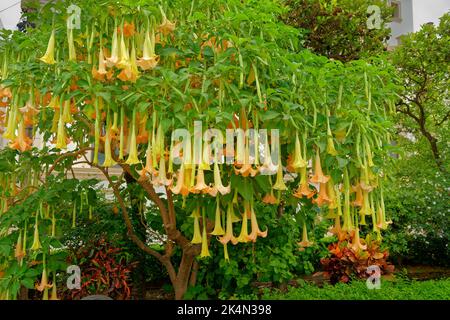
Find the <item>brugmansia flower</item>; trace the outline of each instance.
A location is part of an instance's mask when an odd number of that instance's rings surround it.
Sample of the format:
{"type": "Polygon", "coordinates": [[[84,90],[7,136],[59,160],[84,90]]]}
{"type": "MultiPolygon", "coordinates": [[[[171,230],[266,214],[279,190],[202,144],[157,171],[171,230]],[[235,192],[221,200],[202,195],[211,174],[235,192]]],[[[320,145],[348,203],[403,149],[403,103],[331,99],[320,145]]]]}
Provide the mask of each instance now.
{"type": "Polygon", "coordinates": [[[244,213],[242,215],[242,223],[240,235],[237,237],[237,241],[241,243],[245,243],[249,241],[248,226],[248,216],[250,213],[249,211],[248,213],[247,205],[245,205],[244,213]]]}
{"type": "Polygon", "coordinates": [[[348,173],[347,169],[344,169],[344,209],[343,216],[344,222],[342,228],[343,231],[349,231],[353,230],[353,223],[351,218],[350,205],[350,185],[348,173]]]}
{"type": "Polygon", "coordinates": [[[360,252],[358,251],[363,250],[367,249],[367,246],[362,244],[360,239],[359,228],[358,226],[354,231],[354,235],[352,240],[351,247],[355,252],[360,252]]]}
{"type": "Polygon", "coordinates": [[[53,285],[48,283],[47,266],[46,268],[45,263],[44,261],[44,266],[41,278],[41,282],[35,286],[36,289],[41,292],[45,290],[46,289],[52,288],[53,285]]]}
{"type": "Polygon", "coordinates": [[[185,164],[183,163],[178,171],[177,176],[177,182],[176,186],[171,187],[171,191],[175,194],[181,194],[184,196],[188,195],[189,193],[189,188],[185,183],[186,170],[185,169],[185,164]]]}
{"type": "Polygon", "coordinates": [[[192,244],[198,244],[202,243],[202,236],[200,230],[199,219],[200,217],[199,208],[198,208],[194,210],[191,216],[192,217],[194,218],[194,230],[193,237],[191,241],[192,244]]]}
{"type": "Polygon", "coordinates": [[[293,163],[290,165],[295,169],[297,169],[306,167],[307,163],[306,162],[303,158],[302,156],[300,142],[298,134],[298,131],[296,134],[295,148],[294,152],[294,156],[293,163]]]}
{"type": "Polygon", "coordinates": [[[130,58],[129,51],[126,45],[123,33],[121,34],[120,43],[119,53],[120,55],[120,59],[117,64],[117,67],[123,69],[129,68],[130,66],[130,58]]]}
{"type": "Polygon", "coordinates": [[[73,29],[68,29],[68,36],[69,54],[69,61],[76,61],[76,54],[74,41],[73,34],[73,29]]]}
{"type": "Polygon", "coordinates": [[[42,246],[40,242],[39,235],[38,215],[36,212],[36,216],[34,230],[34,234],[33,243],[30,249],[34,251],[36,251],[42,248],[42,246]]]}
{"type": "Polygon", "coordinates": [[[230,240],[234,246],[238,243],[238,239],[234,236],[233,231],[233,225],[232,225],[234,221],[233,216],[234,216],[232,203],[231,205],[231,202],[228,206],[227,210],[226,225],[226,231],[224,236],[219,238],[219,241],[224,245],[226,245],[230,240]]]}
{"type": "Polygon", "coordinates": [[[55,147],[59,149],[66,149],[67,147],[67,138],[65,129],[66,129],[63,119],[64,118],[60,116],[58,123],[57,135],[56,140],[56,145],[55,147]]]}
{"type": "Polygon", "coordinates": [[[313,242],[309,241],[308,236],[307,230],[306,223],[303,223],[303,230],[302,237],[302,241],[297,244],[301,247],[300,250],[304,250],[305,247],[309,247],[313,245],[313,242]]]}
{"type": "Polygon", "coordinates": [[[315,162],[315,168],[313,177],[310,178],[311,182],[316,183],[323,183],[323,184],[327,183],[330,177],[324,175],[322,170],[320,156],[319,148],[318,147],[316,151],[315,162]]]}
{"type": "Polygon", "coordinates": [[[334,144],[333,137],[330,126],[329,119],[329,115],[330,117],[329,111],[326,112],[328,113],[327,120],[327,153],[333,156],[336,156],[338,153],[335,148],[334,144]]]}
{"type": "Polygon", "coordinates": [[[154,69],[157,65],[159,61],[159,56],[155,54],[155,36],[153,28],[151,36],[149,31],[148,30],[145,34],[145,38],[143,48],[143,57],[137,61],[137,65],[144,70],[154,69]]]}
{"type": "Polygon", "coordinates": [[[267,236],[268,231],[267,227],[266,229],[263,233],[259,228],[257,221],[256,215],[254,211],[253,205],[251,203],[250,208],[251,222],[251,226],[252,230],[249,236],[248,235],[248,240],[255,242],[258,236],[264,238],[267,236]]]}
{"type": "Polygon", "coordinates": [[[320,183],[320,188],[318,197],[315,199],[313,199],[313,203],[317,204],[320,207],[326,204],[330,203],[330,199],[327,194],[327,185],[324,183],[320,183]]]}
{"type": "Polygon", "coordinates": [[[268,138],[266,137],[264,145],[264,160],[263,164],[259,167],[259,172],[262,174],[266,174],[270,175],[276,172],[277,172],[278,166],[274,165],[272,161],[270,147],[268,142],[268,138]]]}
{"type": "Polygon", "coordinates": [[[18,261],[21,266],[23,259],[26,254],[23,248],[23,244],[22,233],[20,229],[19,231],[19,236],[16,244],[15,251],[15,257],[18,261]]]}
{"type": "Polygon", "coordinates": [[[270,192],[268,193],[262,198],[262,202],[268,204],[278,204],[278,200],[277,199],[274,195],[272,186],[271,185],[270,192]]]}
{"type": "Polygon", "coordinates": [[[95,67],[92,68],[92,74],[93,78],[100,81],[104,81],[105,79],[106,74],[108,73],[106,69],[106,62],[104,58],[103,47],[100,47],[99,56],[99,64],[98,69],[95,69],[95,67]]]}
{"type": "Polygon", "coordinates": [[[54,56],[55,52],[55,30],[53,29],[49,40],[46,52],[40,59],[43,62],[49,64],[54,64],[55,62],[54,56]]]}
{"type": "Polygon", "coordinates": [[[110,57],[106,59],[106,63],[109,68],[110,68],[116,65],[119,61],[119,51],[118,40],[117,29],[115,26],[112,41],[111,55],[110,57]]]}
{"type": "Polygon", "coordinates": [[[313,197],[315,193],[315,191],[314,191],[309,188],[309,184],[307,178],[307,169],[308,168],[304,167],[300,169],[301,178],[300,183],[300,184],[298,188],[293,195],[298,198],[307,197],[308,199],[313,197]]]}
{"type": "Polygon", "coordinates": [[[219,197],[217,197],[217,201],[215,217],[215,225],[214,229],[211,233],[211,235],[219,236],[220,235],[224,235],[225,233],[225,232],[222,227],[221,222],[221,215],[219,201],[219,197]]]}
{"type": "Polygon", "coordinates": [[[108,129],[107,127],[106,134],[104,147],[105,149],[105,158],[104,162],[102,166],[106,167],[110,167],[115,165],[117,164],[116,161],[113,160],[111,149],[111,136],[110,138],[111,132],[111,127],[109,127],[108,129]]]}
{"type": "Polygon", "coordinates": [[[137,164],[141,162],[139,160],[138,157],[137,145],[136,138],[136,131],[135,126],[136,128],[135,119],[135,114],[133,114],[132,125],[132,130],[130,144],[130,151],[127,159],[125,163],[131,165],[137,164]]]}
{"type": "Polygon", "coordinates": [[[172,184],[172,179],[167,179],[166,172],[165,163],[165,159],[162,155],[160,158],[160,160],[159,169],[157,177],[154,179],[152,183],[155,185],[164,186],[168,186],[172,184]]]}
{"type": "Polygon", "coordinates": [[[23,118],[20,122],[18,130],[18,135],[15,139],[9,146],[12,149],[18,150],[22,152],[24,152],[31,149],[32,141],[26,134],[24,121],[23,118]]]}
{"type": "Polygon", "coordinates": [[[204,173],[203,169],[201,165],[199,165],[198,168],[197,173],[196,184],[192,189],[191,191],[194,193],[207,193],[210,188],[208,185],[206,185],[204,178],[204,173]]]}
{"type": "Polygon", "coordinates": [[[279,156],[278,165],[277,176],[276,181],[273,187],[273,189],[281,191],[287,190],[287,187],[284,182],[283,172],[283,168],[281,160],[281,155],[279,156]]]}
{"type": "Polygon", "coordinates": [[[230,193],[231,189],[231,187],[229,184],[227,187],[223,186],[220,173],[219,167],[217,162],[217,158],[216,157],[214,164],[214,186],[211,188],[217,190],[220,194],[224,195],[230,193]]]}
{"type": "Polygon", "coordinates": [[[166,15],[161,6],[160,9],[162,17],[162,22],[158,29],[163,35],[167,35],[171,33],[175,30],[175,23],[173,23],[167,19],[166,15]]]}
{"type": "Polygon", "coordinates": [[[203,211],[203,223],[202,242],[201,252],[200,256],[201,258],[210,257],[210,255],[208,245],[207,235],[206,228],[206,223],[205,214],[203,211]]]}
{"type": "Polygon", "coordinates": [[[356,184],[358,185],[352,187],[352,191],[356,193],[356,197],[354,201],[352,203],[353,206],[358,207],[362,207],[363,203],[363,194],[362,189],[360,184],[356,184]]]}
{"type": "Polygon", "coordinates": [[[57,293],[56,280],[56,274],[54,271],[53,275],[52,290],[52,292],[50,300],[59,300],[57,293]]]}

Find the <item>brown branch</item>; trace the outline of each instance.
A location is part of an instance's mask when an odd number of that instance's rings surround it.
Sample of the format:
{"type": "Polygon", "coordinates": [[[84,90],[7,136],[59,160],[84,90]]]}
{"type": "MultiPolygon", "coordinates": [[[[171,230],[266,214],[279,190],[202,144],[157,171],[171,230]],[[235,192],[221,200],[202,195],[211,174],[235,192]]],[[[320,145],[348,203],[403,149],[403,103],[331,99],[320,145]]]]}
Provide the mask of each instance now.
{"type": "Polygon", "coordinates": [[[55,169],[58,163],[62,161],[67,158],[72,157],[77,157],[81,154],[83,154],[83,155],[88,151],[93,150],[93,148],[91,147],[86,147],[74,152],[65,153],[58,157],[50,168],[46,175],[46,177],[47,179],[50,175],[55,169]]]}
{"type": "Polygon", "coordinates": [[[153,256],[161,262],[165,266],[167,270],[172,283],[175,283],[177,276],[175,269],[170,261],[167,257],[162,255],[156,251],[147,246],[135,233],[133,229],[132,223],[127,210],[126,206],[118,188],[116,184],[112,180],[107,171],[102,167],[91,163],[92,166],[98,168],[104,175],[110,184],[122,210],[122,214],[127,230],[128,235],[133,242],[141,249],[147,253],[153,256]]]}

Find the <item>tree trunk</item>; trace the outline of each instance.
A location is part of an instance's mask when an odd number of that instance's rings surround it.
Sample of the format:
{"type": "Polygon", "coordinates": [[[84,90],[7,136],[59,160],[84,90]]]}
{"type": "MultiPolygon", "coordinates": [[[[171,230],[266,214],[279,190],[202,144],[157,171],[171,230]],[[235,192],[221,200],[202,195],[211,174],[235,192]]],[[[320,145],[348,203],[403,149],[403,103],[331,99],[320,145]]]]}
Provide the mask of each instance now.
{"type": "Polygon", "coordinates": [[[182,300],[187,290],[191,274],[192,268],[196,254],[191,248],[187,249],[183,251],[182,259],[180,264],[176,281],[173,285],[175,293],[175,300],[182,300]]]}

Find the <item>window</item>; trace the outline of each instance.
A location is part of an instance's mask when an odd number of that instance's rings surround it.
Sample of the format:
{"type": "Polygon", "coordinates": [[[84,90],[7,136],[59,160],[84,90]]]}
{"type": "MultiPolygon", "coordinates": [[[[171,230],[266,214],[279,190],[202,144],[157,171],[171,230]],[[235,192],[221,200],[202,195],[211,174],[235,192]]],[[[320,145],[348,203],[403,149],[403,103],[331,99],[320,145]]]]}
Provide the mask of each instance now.
{"type": "Polygon", "coordinates": [[[401,16],[401,3],[398,1],[391,1],[391,7],[393,8],[392,21],[396,22],[400,22],[402,21],[401,16]]]}

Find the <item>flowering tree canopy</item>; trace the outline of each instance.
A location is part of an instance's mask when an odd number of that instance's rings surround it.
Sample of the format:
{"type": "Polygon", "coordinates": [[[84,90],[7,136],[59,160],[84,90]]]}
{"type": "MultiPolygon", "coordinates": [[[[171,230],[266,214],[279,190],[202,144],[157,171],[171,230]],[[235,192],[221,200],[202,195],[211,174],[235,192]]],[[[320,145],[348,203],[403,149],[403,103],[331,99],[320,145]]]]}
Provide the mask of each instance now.
{"type": "MultiPolygon", "coordinates": [[[[45,176],[37,169],[32,179],[27,172],[13,175],[0,173],[1,215],[0,236],[16,239],[22,249],[15,257],[20,260],[28,252],[40,252],[39,236],[48,232],[38,228],[42,216],[38,214],[11,220],[12,207],[27,186],[44,186],[53,172],[83,162],[99,169],[109,181],[131,238],[141,249],[155,257],[166,267],[178,299],[185,293],[196,255],[206,257],[220,253],[228,260],[227,246],[256,241],[260,237],[270,237],[270,230],[258,224],[258,213],[253,209],[256,201],[277,207],[290,206],[297,208],[297,220],[304,234],[298,248],[309,246],[307,221],[302,218],[302,206],[312,203],[335,222],[332,232],[338,235],[354,233],[352,246],[356,251],[365,246],[358,233],[365,224],[378,236],[388,226],[383,199],[383,183],[390,144],[388,115],[393,111],[395,88],[391,81],[392,70],[381,60],[357,61],[346,64],[315,55],[301,48],[298,30],[281,23],[278,18],[286,10],[274,1],[207,0],[202,2],[178,0],[155,4],[133,1],[128,4],[119,4],[115,1],[73,1],[81,10],[79,30],[69,23],[75,17],[65,15],[68,4],[47,5],[39,10],[36,28],[23,33],[2,31],[1,54],[0,124],[5,128],[2,135],[19,154],[54,154],[50,165],[42,160],[45,176]],[[167,239],[164,253],[157,252],[135,233],[120,189],[124,181],[111,176],[108,169],[119,165],[130,180],[136,182],[159,211],[167,239]],[[192,228],[181,232],[176,220],[180,215],[192,217],[192,228]],[[171,259],[175,247],[181,248],[183,255],[180,265],[176,267],[171,259]],[[29,248],[23,241],[28,228],[34,228],[34,244],[29,248]],[[219,241],[223,246],[223,253],[209,251],[209,241],[219,241]],[[41,152],[32,147],[35,135],[40,135],[45,142],[41,152]]],[[[43,201],[40,210],[58,215],[58,209],[43,201]]]]}

